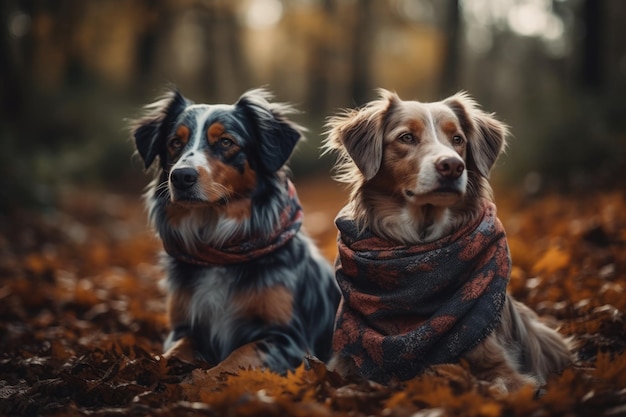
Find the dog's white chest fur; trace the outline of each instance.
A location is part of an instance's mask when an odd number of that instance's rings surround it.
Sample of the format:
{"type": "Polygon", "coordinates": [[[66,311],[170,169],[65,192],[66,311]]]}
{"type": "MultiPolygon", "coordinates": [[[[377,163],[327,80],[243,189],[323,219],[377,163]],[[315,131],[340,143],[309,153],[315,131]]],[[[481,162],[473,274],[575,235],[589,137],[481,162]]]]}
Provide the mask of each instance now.
{"type": "Polygon", "coordinates": [[[430,224],[425,227],[415,216],[413,210],[407,207],[404,207],[398,211],[397,216],[393,216],[381,225],[395,236],[401,236],[405,242],[424,243],[434,241],[439,239],[449,234],[454,225],[454,219],[450,210],[446,208],[442,210],[437,221],[430,224]]]}
{"type": "Polygon", "coordinates": [[[223,317],[229,308],[229,302],[232,284],[227,278],[226,268],[218,267],[214,267],[206,270],[202,277],[198,280],[192,296],[190,312],[190,322],[195,323],[201,321],[205,322],[215,317],[223,317]]]}
{"type": "Polygon", "coordinates": [[[234,322],[238,308],[232,301],[232,296],[234,288],[234,277],[230,276],[227,268],[221,267],[214,267],[205,270],[202,276],[198,278],[193,293],[190,304],[188,322],[194,327],[199,325],[207,329],[210,333],[211,339],[220,334],[219,340],[226,342],[232,339],[227,335],[231,334],[234,328],[234,322]]]}

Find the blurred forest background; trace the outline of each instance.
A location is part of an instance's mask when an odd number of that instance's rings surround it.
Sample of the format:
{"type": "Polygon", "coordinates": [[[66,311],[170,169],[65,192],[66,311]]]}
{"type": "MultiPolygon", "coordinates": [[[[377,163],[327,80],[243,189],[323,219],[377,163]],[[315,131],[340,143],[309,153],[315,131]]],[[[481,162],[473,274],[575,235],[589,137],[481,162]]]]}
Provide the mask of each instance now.
{"type": "Polygon", "coordinates": [[[307,141],[292,158],[294,175],[328,174],[332,160],[318,157],[324,118],[341,108],[358,106],[375,97],[378,86],[397,91],[404,99],[438,100],[463,88],[513,129],[510,150],[497,169],[499,178],[529,194],[555,189],[570,191],[622,185],[626,156],[626,5],[623,0],[202,0],[3,0],[0,5],[0,212],[28,205],[52,205],[59,185],[96,186],[112,190],[137,192],[148,182],[138,162],[131,157],[133,150],[125,120],[138,116],[142,106],[161,94],[168,85],[177,85],[186,96],[197,102],[234,102],[244,90],[266,85],[279,100],[294,103],[303,113],[296,119],[310,129],[307,141]]]}
{"type": "Polygon", "coordinates": [[[614,416],[626,414],[626,94],[626,0],[0,0],[0,415],[133,415],[137,416],[204,415],[398,415],[614,416]],[[164,275],[156,260],[162,245],[148,226],[140,194],[150,180],[134,150],[127,123],[173,84],[195,102],[232,103],[247,89],[264,86],[303,111],[294,119],[309,128],[308,138],[293,155],[291,165],[305,213],[305,227],[329,261],[335,257],[337,232],[332,220],[346,199],[345,189],[329,180],[333,157],[319,157],[324,120],[342,108],[360,106],[374,98],[379,87],[397,91],[402,98],[434,102],[463,89],[512,128],[511,146],[494,171],[499,214],[505,226],[513,260],[509,292],[539,313],[559,322],[561,331],[577,342],[577,363],[550,381],[540,399],[530,386],[511,396],[498,396],[492,388],[476,382],[463,366],[450,365],[393,388],[341,379],[319,363],[285,378],[266,372],[246,371],[215,383],[206,379],[205,365],[158,359],[168,328],[165,297],[157,282],[164,275]]]}

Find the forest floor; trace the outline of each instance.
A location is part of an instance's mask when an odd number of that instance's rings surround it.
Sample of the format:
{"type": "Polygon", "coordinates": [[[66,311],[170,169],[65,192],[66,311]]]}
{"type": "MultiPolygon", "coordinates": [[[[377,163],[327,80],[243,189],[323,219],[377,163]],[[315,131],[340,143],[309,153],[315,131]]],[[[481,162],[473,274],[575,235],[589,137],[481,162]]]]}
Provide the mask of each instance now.
{"type": "MultiPolygon", "coordinates": [[[[507,396],[473,378],[462,364],[436,367],[407,383],[385,386],[362,380],[345,380],[315,360],[284,377],[253,369],[211,380],[204,377],[203,366],[159,358],[167,328],[164,294],[159,285],[162,274],[156,262],[160,244],[149,229],[139,195],[124,195],[73,188],[63,191],[57,208],[35,212],[24,210],[0,219],[0,415],[103,415],[160,416],[180,415],[351,416],[381,415],[390,416],[626,416],[626,296],[626,194],[620,191],[573,195],[548,195],[531,199],[516,198],[513,191],[496,190],[499,215],[507,231],[514,264],[509,291],[540,314],[559,321],[561,332],[579,342],[578,362],[550,380],[539,397],[530,386],[507,396]]],[[[296,182],[305,211],[305,226],[331,261],[336,254],[333,218],[346,199],[345,190],[327,180],[296,182]]]]}

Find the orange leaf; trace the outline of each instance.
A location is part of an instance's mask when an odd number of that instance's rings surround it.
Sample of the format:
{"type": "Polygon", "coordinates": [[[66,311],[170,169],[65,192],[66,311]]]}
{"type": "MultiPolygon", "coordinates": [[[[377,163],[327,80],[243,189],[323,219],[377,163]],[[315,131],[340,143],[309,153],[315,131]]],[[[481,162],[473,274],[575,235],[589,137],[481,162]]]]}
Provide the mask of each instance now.
{"type": "Polygon", "coordinates": [[[551,274],[559,270],[566,268],[570,262],[570,254],[556,247],[550,247],[546,252],[535,264],[532,269],[532,272],[536,274],[542,273],[547,274],[551,274]]]}

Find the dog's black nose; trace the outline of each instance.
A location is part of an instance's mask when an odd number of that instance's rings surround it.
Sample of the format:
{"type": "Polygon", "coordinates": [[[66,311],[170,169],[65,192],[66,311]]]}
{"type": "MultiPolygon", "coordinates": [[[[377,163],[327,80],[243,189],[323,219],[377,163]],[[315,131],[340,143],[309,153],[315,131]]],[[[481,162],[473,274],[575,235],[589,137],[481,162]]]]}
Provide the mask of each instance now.
{"type": "Polygon", "coordinates": [[[196,183],[199,175],[198,171],[192,168],[179,168],[171,172],[170,177],[174,187],[180,190],[184,190],[188,189],[196,183]]]}
{"type": "Polygon", "coordinates": [[[447,157],[440,160],[436,163],[436,168],[440,175],[446,178],[454,179],[459,178],[462,174],[465,168],[464,162],[460,158],[452,157],[447,157]]]}

